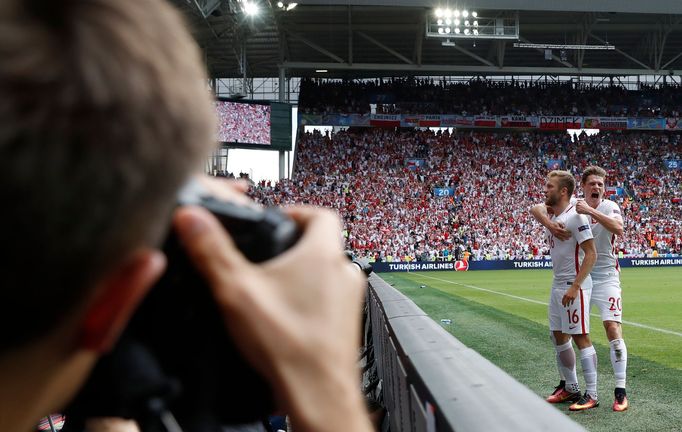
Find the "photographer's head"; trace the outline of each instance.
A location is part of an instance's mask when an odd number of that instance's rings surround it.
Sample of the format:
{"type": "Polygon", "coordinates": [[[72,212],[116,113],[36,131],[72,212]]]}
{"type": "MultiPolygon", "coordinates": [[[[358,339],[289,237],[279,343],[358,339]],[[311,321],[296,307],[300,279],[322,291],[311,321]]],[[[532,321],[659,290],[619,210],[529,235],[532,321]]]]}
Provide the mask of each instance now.
{"type": "Polygon", "coordinates": [[[199,165],[214,141],[213,112],[198,51],[178,14],[162,0],[4,0],[0,5],[0,197],[3,203],[0,240],[7,254],[1,264],[2,287],[0,301],[6,311],[0,315],[0,382],[0,420],[7,422],[7,395],[14,392],[16,405],[39,389],[43,392],[36,405],[48,410],[61,401],[50,400],[52,395],[67,399],[70,387],[76,387],[94,359],[94,353],[111,343],[136,303],[163,270],[163,257],[155,250],[167,228],[177,189],[199,165]],[[6,385],[13,371],[23,371],[32,377],[14,376],[27,391],[6,385]]]}

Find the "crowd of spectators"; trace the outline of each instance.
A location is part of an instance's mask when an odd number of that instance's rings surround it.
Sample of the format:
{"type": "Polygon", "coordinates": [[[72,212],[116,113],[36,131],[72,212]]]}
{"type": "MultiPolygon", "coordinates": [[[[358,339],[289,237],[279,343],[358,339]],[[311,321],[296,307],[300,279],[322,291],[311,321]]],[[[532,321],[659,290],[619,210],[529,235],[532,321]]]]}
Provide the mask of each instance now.
{"type": "Polygon", "coordinates": [[[548,253],[543,230],[529,215],[531,205],[544,201],[544,184],[549,160],[558,160],[578,177],[586,165],[602,165],[608,172],[607,184],[620,188],[623,194],[611,196],[624,210],[625,234],[616,247],[626,256],[642,256],[682,252],[682,171],[668,171],[662,160],[681,153],[680,136],[667,134],[602,134],[589,137],[583,134],[574,143],[567,134],[448,132],[352,128],[335,134],[307,133],[299,137],[295,174],[292,179],[276,183],[260,182],[251,193],[263,204],[307,203],[335,209],[343,217],[346,247],[358,254],[388,261],[454,259],[470,255],[475,259],[503,259],[540,258],[548,253]],[[441,197],[433,196],[435,187],[451,188],[455,194],[441,197]],[[408,163],[415,158],[424,160],[422,166],[408,163]]]}
{"type": "Polygon", "coordinates": [[[223,101],[216,101],[215,103],[218,120],[218,142],[271,145],[271,137],[270,128],[271,124],[270,105],[258,104],[239,103],[223,101]]]}
{"type": "Polygon", "coordinates": [[[659,117],[677,118],[682,110],[682,92],[679,85],[662,85],[657,87],[641,84],[638,90],[626,90],[617,80],[597,85],[583,82],[523,81],[500,82],[478,79],[460,82],[429,79],[402,78],[367,80],[343,80],[303,79],[300,86],[299,108],[303,113],[314,114],[347,113],[367,114],[372,110],[370,105],[376,104],[376,113],[487,115],[553,115],[659,117]]]}
{"type": "Polygon", "coordinates": [[[250,173],[240,172],[237,177],[234,173],[221,169],[214,169],[206,174],[216,177],[224,178],[229,179],[239,179],[244,180],[251,184],[254,184],[249,174],[250,173]]]}
{"type": "Polygon", "coordinates": [[[600,134],[580,141],[578,146],[567,149],[568,159],[578,161],[576,171],[580,172],[588,163],[599,164],[608,170],[610,181],[624,188],[628,193],[617,202],[624,208],[626,234],[621,242],[627,253],[636,256],[643,256],[682,252],[682,170],[669,170],[663,162],[667,159],[679,159],[682,148],[682,140],[679,134],[643,134],[600,134]]]}

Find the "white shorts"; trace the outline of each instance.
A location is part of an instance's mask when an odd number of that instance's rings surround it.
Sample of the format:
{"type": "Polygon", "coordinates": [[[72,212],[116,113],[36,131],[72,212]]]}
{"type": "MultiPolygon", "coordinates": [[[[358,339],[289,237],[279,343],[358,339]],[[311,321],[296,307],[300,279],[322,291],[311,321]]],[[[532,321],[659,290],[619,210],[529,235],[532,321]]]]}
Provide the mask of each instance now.
{"type": "Polygon", "coordinates": [[[615,276],[604,279],[593,279],[593,283],[592,294],[590,302],[591,307],[595,306],[600,310],[601,321],[609,321],[622,322],[622,294],[619,277],[615,276]]]}
{"type": "Polygon", "coordinates": [[[552,288],[549,301],[548,314],[550,331],[560,331],[565,334],[589,334],[590,330],[590,322],[589,311],[590,299],[592,291],[592,283],[589,276],[583,283],[578,295],[572,304],[567,307],[562,306],[562,299],[566,292],[572,282],[555,283],[552,288]]]}

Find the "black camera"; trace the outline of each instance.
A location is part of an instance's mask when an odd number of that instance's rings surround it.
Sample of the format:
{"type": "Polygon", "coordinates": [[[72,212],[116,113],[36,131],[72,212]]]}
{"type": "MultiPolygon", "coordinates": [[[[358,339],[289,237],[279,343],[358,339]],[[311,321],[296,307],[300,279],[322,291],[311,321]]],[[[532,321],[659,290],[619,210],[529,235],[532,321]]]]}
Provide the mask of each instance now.
{"type": "MultiPolygon", "coordinates": [[[[218,432],[223,425],[248,423],[265,418],[274,411],[273,395],[269,385],[248,363],[237,350],[225,327],[225,323],[208,286],[192,265],[172,229],[163,247],[169,261],[166,272],[140,306],[114,349],[99,360],[87,383],[65,412],[70,430],[76,430],[89,417],[119,417],[136,419],[143,432],[171,430],[167,422],[177,422],[182,430],[190,432],[218,432]]],[[[197,182],[192,182],[179,193],[179,205],[200,205],[210,210],[222,223],[244,255],[253,262],[261,262],[276,256],[291,247],[301,235],[295,222],[276,208],[245,207],[216,199],[208,195],[197,182]]]]}

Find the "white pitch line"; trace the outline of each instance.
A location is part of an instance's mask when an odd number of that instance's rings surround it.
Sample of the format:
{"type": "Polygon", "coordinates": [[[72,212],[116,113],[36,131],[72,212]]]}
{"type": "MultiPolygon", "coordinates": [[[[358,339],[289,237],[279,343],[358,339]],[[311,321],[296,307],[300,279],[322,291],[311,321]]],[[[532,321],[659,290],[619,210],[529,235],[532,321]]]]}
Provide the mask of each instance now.
{"type": "Polygon", "coordinates": [[[548,303],[514,295],[509,294],[484,288],[466,284],[441,279],[421,274],[420,276],[436,280],[443,282],[454,284],[462,286],[481,291],[489,292],[495,294],[504,296],[541,305],[548,306],[548,303]]]}
{"type": "MultiPolygon", "coordinates": [[[[548,306],[548,303],[514,295],[476,286],[442,279],[429,276],[420,273],[419,276],[447,283],[458,285],[476,290],[487,292],[516,299],[519,300],[541,305],[548,306]]],[[[682,337],[682,333],[638,323],[624,320],[621,323],[658,332],[682,337]]],[[[591,313],[590,316],[601,318],[599,314],[591,313]]]]}

